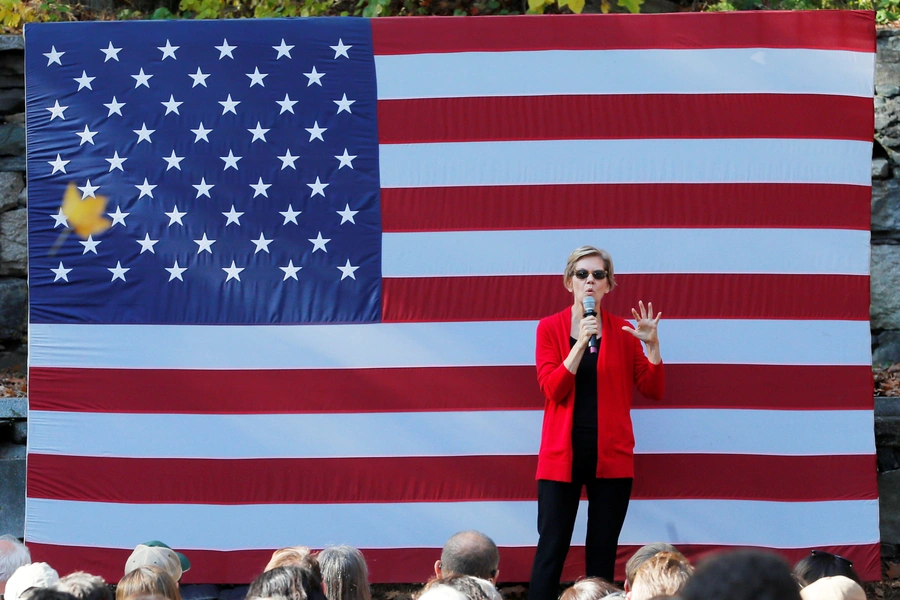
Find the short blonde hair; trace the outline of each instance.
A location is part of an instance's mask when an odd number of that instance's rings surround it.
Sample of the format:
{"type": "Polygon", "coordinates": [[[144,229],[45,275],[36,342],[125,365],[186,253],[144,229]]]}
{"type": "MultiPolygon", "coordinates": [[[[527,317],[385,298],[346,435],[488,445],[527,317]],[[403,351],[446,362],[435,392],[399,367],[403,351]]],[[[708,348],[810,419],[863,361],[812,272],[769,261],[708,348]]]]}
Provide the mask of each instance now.
{"type": "Polygon", "coordinates": [[[181,600],[181,596],[176,582],[169,573],[155,566],[142,566],[126,574],[118,583],[116,590],[116,600],[124,600],[136,596],[159,595],[171,600],[181,600]]]}
{"type": "Polygon", "coordinates": [[[614,593],[620,592],[619,588],[601,578],[587,578],[578,581],[564,591],[560,597],[560,600],[598,600],[614,593]]]}
{"type": "Polygon", "coordinates": [[[606,251],[589,245],[585,245],[576,249],[569,255],[564,272],[564,285],[568,290],[575,273],[575,266],[577,262],[583,258],[590,256],[598,256],[604,261],[610,292],[615,288],[614,269],[613,262],[610,254],[606,251]]]}
{"type": "Polygon", "coordinates": [[[631,600],[649,600],[657,596],[677,596],[684,585],[693,574],[693,569],[685,557],[679,553],[661,552],[648,559],[635,573],[631,594],[631,600]]]}
{"type": "Polygon", "coordinates": [[[304,546],[296,546],[278,549],[274,552],[268,563],[264,569],[265,573],[273,569],[284,566],[292,566],[305,565],[309,563],[311,558],[311,552],[309,548],[304,546]]]}

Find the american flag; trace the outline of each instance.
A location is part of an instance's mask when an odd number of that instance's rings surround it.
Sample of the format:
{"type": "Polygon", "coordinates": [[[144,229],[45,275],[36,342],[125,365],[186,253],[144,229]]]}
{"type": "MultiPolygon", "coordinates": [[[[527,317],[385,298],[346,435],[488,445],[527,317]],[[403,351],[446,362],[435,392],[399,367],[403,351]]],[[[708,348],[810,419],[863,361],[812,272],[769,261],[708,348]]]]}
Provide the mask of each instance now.
{"type": "MultiPolygon", "coordinates": [[[[818,547],[849,557],[867,579],[880,576],[868,313],[870,164],[873,117],[874,15],[867,12],[756,13],[547,17],[352,19],[38,24],[26,27],[30,293],[30,405],[26,537],[35,557],[68,572],[79,567],[116,581],[131,548],[158,538],[192,557],[187,582],[247,582],[278,546],[348,543],[364,550],[375,582],[423,581],[446,538],[460,529],[481,529],[500,544],[504,580],[526,581],[536,539],[535,470],[542,404],[534,373],[535,321],[569,304],[560,274],[569,251],[588,242],[611,251],[619,285],[603,308],[624,315],[642,298],[663,310],[662,351],[667,367],[667,396],[656,404],[635,395],[636,480],[619,558],[647,542],[668,540],[692,556],[735,545],[777,548],[793,560],[818,547]]],[[[566,576],[577,576],[583,567],[584,520],[579,520],[566,576]]]]}

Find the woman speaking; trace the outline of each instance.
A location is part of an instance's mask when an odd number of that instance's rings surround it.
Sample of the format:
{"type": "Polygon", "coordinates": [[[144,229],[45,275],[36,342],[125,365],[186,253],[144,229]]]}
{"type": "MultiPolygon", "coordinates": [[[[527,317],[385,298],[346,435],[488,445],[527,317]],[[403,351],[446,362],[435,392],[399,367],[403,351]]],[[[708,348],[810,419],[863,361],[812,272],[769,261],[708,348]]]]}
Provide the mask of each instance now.
{"type": "Polygon", "coordinates": [[[537,470],[539,540],[532,569],[529,600],[556,600],[564,563],[570,544],[582,489],[586,486],[588,501],[587,533],[585,543],[586,576],[613,580],[618,540],[629,502],[634,472],[634,439],[630,414],[633,386],[648,398],[661,399],[665,383],[657,331],[661,313],[654,315],[652,305],[639,304],[639,311],[632,309],[637,328],[600,308],[603,297],[615,288],[613,260],[606,251],[584,245],[570,254],[564,272],[564,283],[574,299],[571,307],[541,320],[537,328],[536,359],[538,382],[546,400],[537,470]],[[640,343],[646,346],[646,357],[640,343]]]}

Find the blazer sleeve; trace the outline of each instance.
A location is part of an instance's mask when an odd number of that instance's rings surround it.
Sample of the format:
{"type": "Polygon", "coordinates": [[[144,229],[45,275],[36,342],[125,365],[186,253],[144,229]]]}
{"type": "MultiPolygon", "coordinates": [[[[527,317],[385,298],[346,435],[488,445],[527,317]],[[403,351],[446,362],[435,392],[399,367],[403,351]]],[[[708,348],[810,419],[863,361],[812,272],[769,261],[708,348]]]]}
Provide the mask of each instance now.
{"type": "Polygon", "coordinates": [[[647,358],[644,352],[641,342],[626,332],[622,332],[630,337],[633,345],[633,363],[634,383],[640,393],[650,399],[657,400],[661,400],[663,395],[665,386],[664,369],[662,361],[658,364],[651,363],[647,358]]]}
{"type": "Polygon", "coordinates": [[[545,398],[553,403],[560,403],[574,390],[575,376],[562,364],[565,357],[560,355],[560,348],[554,337],[551,319],[540,320],[537,330],[536,349],[536,362],[538,383],[545,398]]]}

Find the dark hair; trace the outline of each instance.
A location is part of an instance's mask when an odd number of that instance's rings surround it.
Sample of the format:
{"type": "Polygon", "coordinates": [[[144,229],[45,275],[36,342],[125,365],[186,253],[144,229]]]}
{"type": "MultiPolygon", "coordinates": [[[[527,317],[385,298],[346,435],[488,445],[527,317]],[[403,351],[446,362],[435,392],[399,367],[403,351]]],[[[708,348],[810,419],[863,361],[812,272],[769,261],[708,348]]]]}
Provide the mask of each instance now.
{"type": "Polygon", "coordinates": [[[371,594],[368,579],[368,570],[364,557],[358,549],[344,545],[324,548],[317,556],[323,579],[325,583],[326,595],[330,600],[371,600],[371,594]]]}
{"type": "Polygon", "coordinates": [[[490,579],[496,576],[499,563],[499,552],[495,543],[486,535],[477,531],[465,531],[453,535],[447,542],[443,548],[441,556],[441,571],[446,576],[457,574],[478,577],[484,579],[490,579]]]}
{"type": "Polygon", "coordinates": [[[251,583],[245,598],[271,598],[291,600],[326,600],[322,587],[320,573],[317,580],[310,570],[296,566],[283,566],[272,569],[261,574],[251,583]]]}
{"type": "Polygon", "coordinates": [[[33,587],[20,594],[20,600],[77,600],[72,594],[53,588],[37,587],[33,587]]]}
{"type": "Polygon", "coordinates": [[[702,562],[691,579],[690,578],[680,594],[683,600],[801,600],[799,589],[791,573],[789,565],[779,555],[755,550],[742,550],[717,555],[702,562]]]}
{"type": "Polygon", "coordinates": [[[54,587],[59,590],[73,595],[79,600],[113,600],[114,596],[110,588],[103,578],[86,573],[86,572],[79,571],[70,574],[61,579],[54,587]]]}
{"type": "Polygon", "coordinates": [[[861,584],[860,578],[853,568],[852,562],[845,558],[822,550],[812,550],[810,555],[797,563],[794,568],[793,573],[803,587],[823,577],[844,576],[856,582],[861,584]]]}

